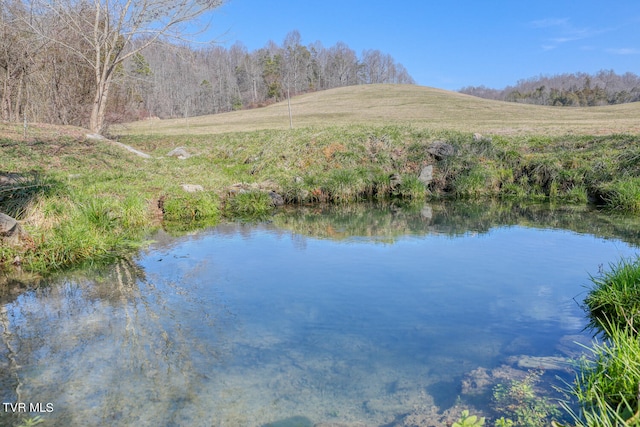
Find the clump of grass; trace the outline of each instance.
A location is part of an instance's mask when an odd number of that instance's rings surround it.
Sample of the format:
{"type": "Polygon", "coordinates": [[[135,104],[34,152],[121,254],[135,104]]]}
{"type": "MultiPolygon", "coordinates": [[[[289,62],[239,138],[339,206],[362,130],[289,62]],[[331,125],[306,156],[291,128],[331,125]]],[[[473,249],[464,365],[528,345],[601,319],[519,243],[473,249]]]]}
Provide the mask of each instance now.
{"type": "Polygon", "coordinates": [[[613,325],[617,329],[629,327],[636,333],[640,330],[640,256],[633,260],[622,260],[616,265],[611,265],[610,270],[596,277],[591,278],[593,286],[585,299],[584,303],[590,317],[592,326],[608,333],[609,326],[613,325]]]}
{"type": "Polygon", "coordinates": [[[604,194],[602,197],[608,207],[619,210],[627,211],[636,213],[640,213],[640,177],[628,177],[613,181],[604,185],[604,194]]]}
{"type": "Polygon", "coordinates": [[[425,187],[424,183],[419,180],[415,175],[407,175],[402,178],[402,181],[397,190],[395,190],[394,194],[400,197],[416,201],[422,201],[426,199],[429,190],[425,187]]]}
{"type": "Polygon", "coordinates": [[[229,217],[248,221],[265,219],[272,211],[274,207],[272,199],[267,192],[256,190],[240,193],[228,199],[225,208],[225,215],[229,217]]]}
{"type": "Polygon", "coordinates": [[[323,186],[323,191],[329,195],[331,201],[335,203],[345,203],[363,200],[367,195],[371,195],[373,186],[363,170],[355,169],[337,169],[330,172],[323,186]]]}
{"type": "Polygon", "coordinates": [[[186,193],[179,195],[168,195],[164,197],[162,206],[164,219],[168,221],[196,221],[208,219],[218,220],[220,215],[219,203],[216,195],[208,192],[200,191],[202,192],[186,193]]]}
{"type": "Polygon", "coordinates": [[[478,197],[486,195],[490,190],[487,184],[488,179],[488,175],[485,169],[479,167],[475,167],[465,173],[461,173],[454,178],[453,187],[456,198],[469,198],[478,197]]]}
{"type": "Polygon", "coordinates": [[[22,219],[28,211],[30,205],[42,197],[61,192],[63,188],[62,184],[50,177],[32,172],[31,173],[13,176],[9,184],[0,187],[0,211],[9,215],[17,219],[22,219]]]}
{"type": "Polygon", "coordinates": [[[89,264],[113,262],[140,246],[146,227],[132,227],[126,222],[131,221],[137,224],[143,222],[140,210],[128,210],[118,199],[104,197],[97,198],[75,195],[83,198],[79,200],[52,198],[41,202],[41,210],[50,214],[41,220],[41,228],[33,230],[33,242],[24,253],[23,265],[32,271],[46,272],[89,264]]]}
{"type": "Polygon", "coordinates": [[[609,271],[591,279],[594,285],[585,299],[585,308],[591,317],[591,326],[601,331],[605,338],[604,342],[592,345],[590,357],[582,358],[570,394],[576,398],[581,409],[580,414],[576,414],[567,404],[562,405],[573,418],[575,425],[581,427],[597,427],[632,426],[640,425],[640,340],[638,332],[640,309],[640,256],[634,260],[622,260],[616,265],[612,265],[609,271]]]}
{"type": "Polygon", "coordinates": [[[575,425],[581,427],[598,427],[631,426],[640,425],[639,389],[640,379],[640,342],[635,333],[630,333],[629,328],[622,328],[612,324],[607,327],[609,341],[593,345],[590,356],[582,358],[579,363],[579,372],[576,376],[572,393],[578,400],[581,410],[581,415],[577,414],[565,405],[565,409],[572,415],[575,425]]]}

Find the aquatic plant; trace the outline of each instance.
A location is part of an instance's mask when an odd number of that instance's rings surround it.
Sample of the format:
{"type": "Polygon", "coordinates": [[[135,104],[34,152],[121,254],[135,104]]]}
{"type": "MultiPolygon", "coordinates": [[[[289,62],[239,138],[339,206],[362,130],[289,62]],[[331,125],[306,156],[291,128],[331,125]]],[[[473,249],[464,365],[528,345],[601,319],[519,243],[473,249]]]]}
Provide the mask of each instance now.
{"type": "Polygon", "coordinates": [[[548,425],[552,417],[556,417],[561,414],[556,405],[543,396],[539,396],[535,391],[534,384],[538,382],[542,373],[541,371],[530,371],[523,380],[514,380],[507,384],[499,384],[494,387],[493,394],[494,409],[499,413],[503,413],[508,416],[507,420],[512,420],[517,426],[530,427],[542,427],[548,425]]]}
{"type": "Polygon", "coordinates": [[[500,417],[499,419],[495,420],[494,424],[495,426],[496,427],[513,427],[514,425],[514,421],[509,418],[500,417]]]}
{"type": "Polygon", "coordinates": [[[476,415],[469,415],[469,410],[463,410],[460,417],[457,421],[453,423],[452,427],[479,427],[484,425],[485,421],[485,417],[479,417],[476,415]]]}
{"type": "Polygon", "coordinates": [[[36,416],[32,417],[28,417],[22,420],[21,423],[16,427],[30,427],[38,425],[44,423],[44,419],[40,416],[36,416]]]}

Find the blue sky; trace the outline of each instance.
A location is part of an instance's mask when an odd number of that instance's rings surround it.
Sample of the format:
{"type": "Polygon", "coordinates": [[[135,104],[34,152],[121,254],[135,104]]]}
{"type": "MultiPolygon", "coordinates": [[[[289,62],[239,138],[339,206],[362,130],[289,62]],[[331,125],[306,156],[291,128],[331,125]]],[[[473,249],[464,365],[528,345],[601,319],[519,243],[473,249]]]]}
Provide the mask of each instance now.
{"type": "Polygon", "coordinates": [[[602,69],[640,74],[640,0],[582,0],[578,1],[552,0],[448,0],[376,1],[327,0],[319,1],[293,0],[229,0],[214,12],[210,29],[199,38],[215,39],[229,48],[235,41],[242,41],[250,51],[261,48],[270,40],[280,44],[291,30],[299,30],[304,46],[319,40],[327,48],[339,41],[348,44],[359,56],[364,49],[378,49],[393,56],[396,61],[404,65],[419,85],[455,90],[468,85],[502,88],[524,78],[570,72],[594,73],[602,69]]]}

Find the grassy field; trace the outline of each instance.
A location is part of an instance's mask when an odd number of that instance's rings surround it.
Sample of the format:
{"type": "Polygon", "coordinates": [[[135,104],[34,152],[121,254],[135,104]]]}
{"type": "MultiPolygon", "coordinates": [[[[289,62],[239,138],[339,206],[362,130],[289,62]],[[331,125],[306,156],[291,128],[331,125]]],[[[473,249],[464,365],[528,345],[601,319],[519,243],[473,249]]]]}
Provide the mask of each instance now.
{"type": "Polygon", "coordinates": [[[613,209],[640,212],[640,104],[590,108],[555,108],[488,101],[450,92],[414,86],[375,85],[344,88],[303,95],[292,99],[294,129],[289,129],[286,102],[259,109],[181,120],[151,120],[111,128],[111,137],[151,155],[144,159],[110,142],[86,138],[84,129],[30,124],[25,134],[22,125],[0,123],[0,173],[13,173],[19,180],[0,186],[0,210],[18,219],[30,237],[20,246],[0,245],[0,264],[10,271],[17,258],[24,270],[46,272],[90,262],[109,261],[139,246],[155,227],[178,231],[214,223],[224,218],[260,218],[268,215],[277,196],[287,203],[347,203],[366,199],[417,201],[452,198],[528,200],[586,204],[590,200],[613,209]],[[435,142],[450,146],[452,155],[436,157],[430,150],[435,142]],[[183,160],[166,155],[180,145],[193,156],[183,160]],[[417,179],[424,166],[432,167],[432,180],[426,184],[417,179]],[[191,193],[184,191],[183,184],[199,186],[202,191],[191,193]]]}
{"type": "MultiPolygon", "coordinates": [[[[365,125],[402,124],[425,129],[483,133],[499,135],[606,135],[616,133],[640,133],[640,103],[624,104],[613,106],[582,108],[562,108],[510,103],[488,100],[457,93],[426,87],[407,85],[361,85],[310,93],[292,98],[291,103],[294,128],[317,127],[359,124],[365,125]]],[[[261,109],[247,110],[215,115],[167,120],[150,120],[114,127],[115,134],[157,135],[194,135],[252,131],[266,129],[289,129],[288,105],[284,101],[261,109]]]]}

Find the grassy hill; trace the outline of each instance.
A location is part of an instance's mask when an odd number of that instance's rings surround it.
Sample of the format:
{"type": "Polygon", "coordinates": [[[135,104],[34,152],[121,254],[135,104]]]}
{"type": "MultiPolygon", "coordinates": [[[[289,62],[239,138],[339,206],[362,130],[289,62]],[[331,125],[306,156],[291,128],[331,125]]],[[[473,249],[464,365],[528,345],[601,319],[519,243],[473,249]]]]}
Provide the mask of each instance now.
{"type": "MultiPolygon", "coordinates": [[[[616,133],[640,133],[640,103],[623,104],[612,106],[581,108],[563,108],[511,103],[489,100],[432,88],[409,85],[361,85],[305,94],[291,99],[294,128],[360,124],[366,125],[403,124],[434,130],[449,130],[465,132],[476,132],[499,135],[549,135],[578,134],[604,135],[616,133]]],[[[175,135],[180,134],[213,134],[270,129],[289,129],[289,119],[287,102],[283,101],[264,108],[188,118],[165,120],[148,120],[115,127],[114,132],[121,134],[175,135]]]]}

